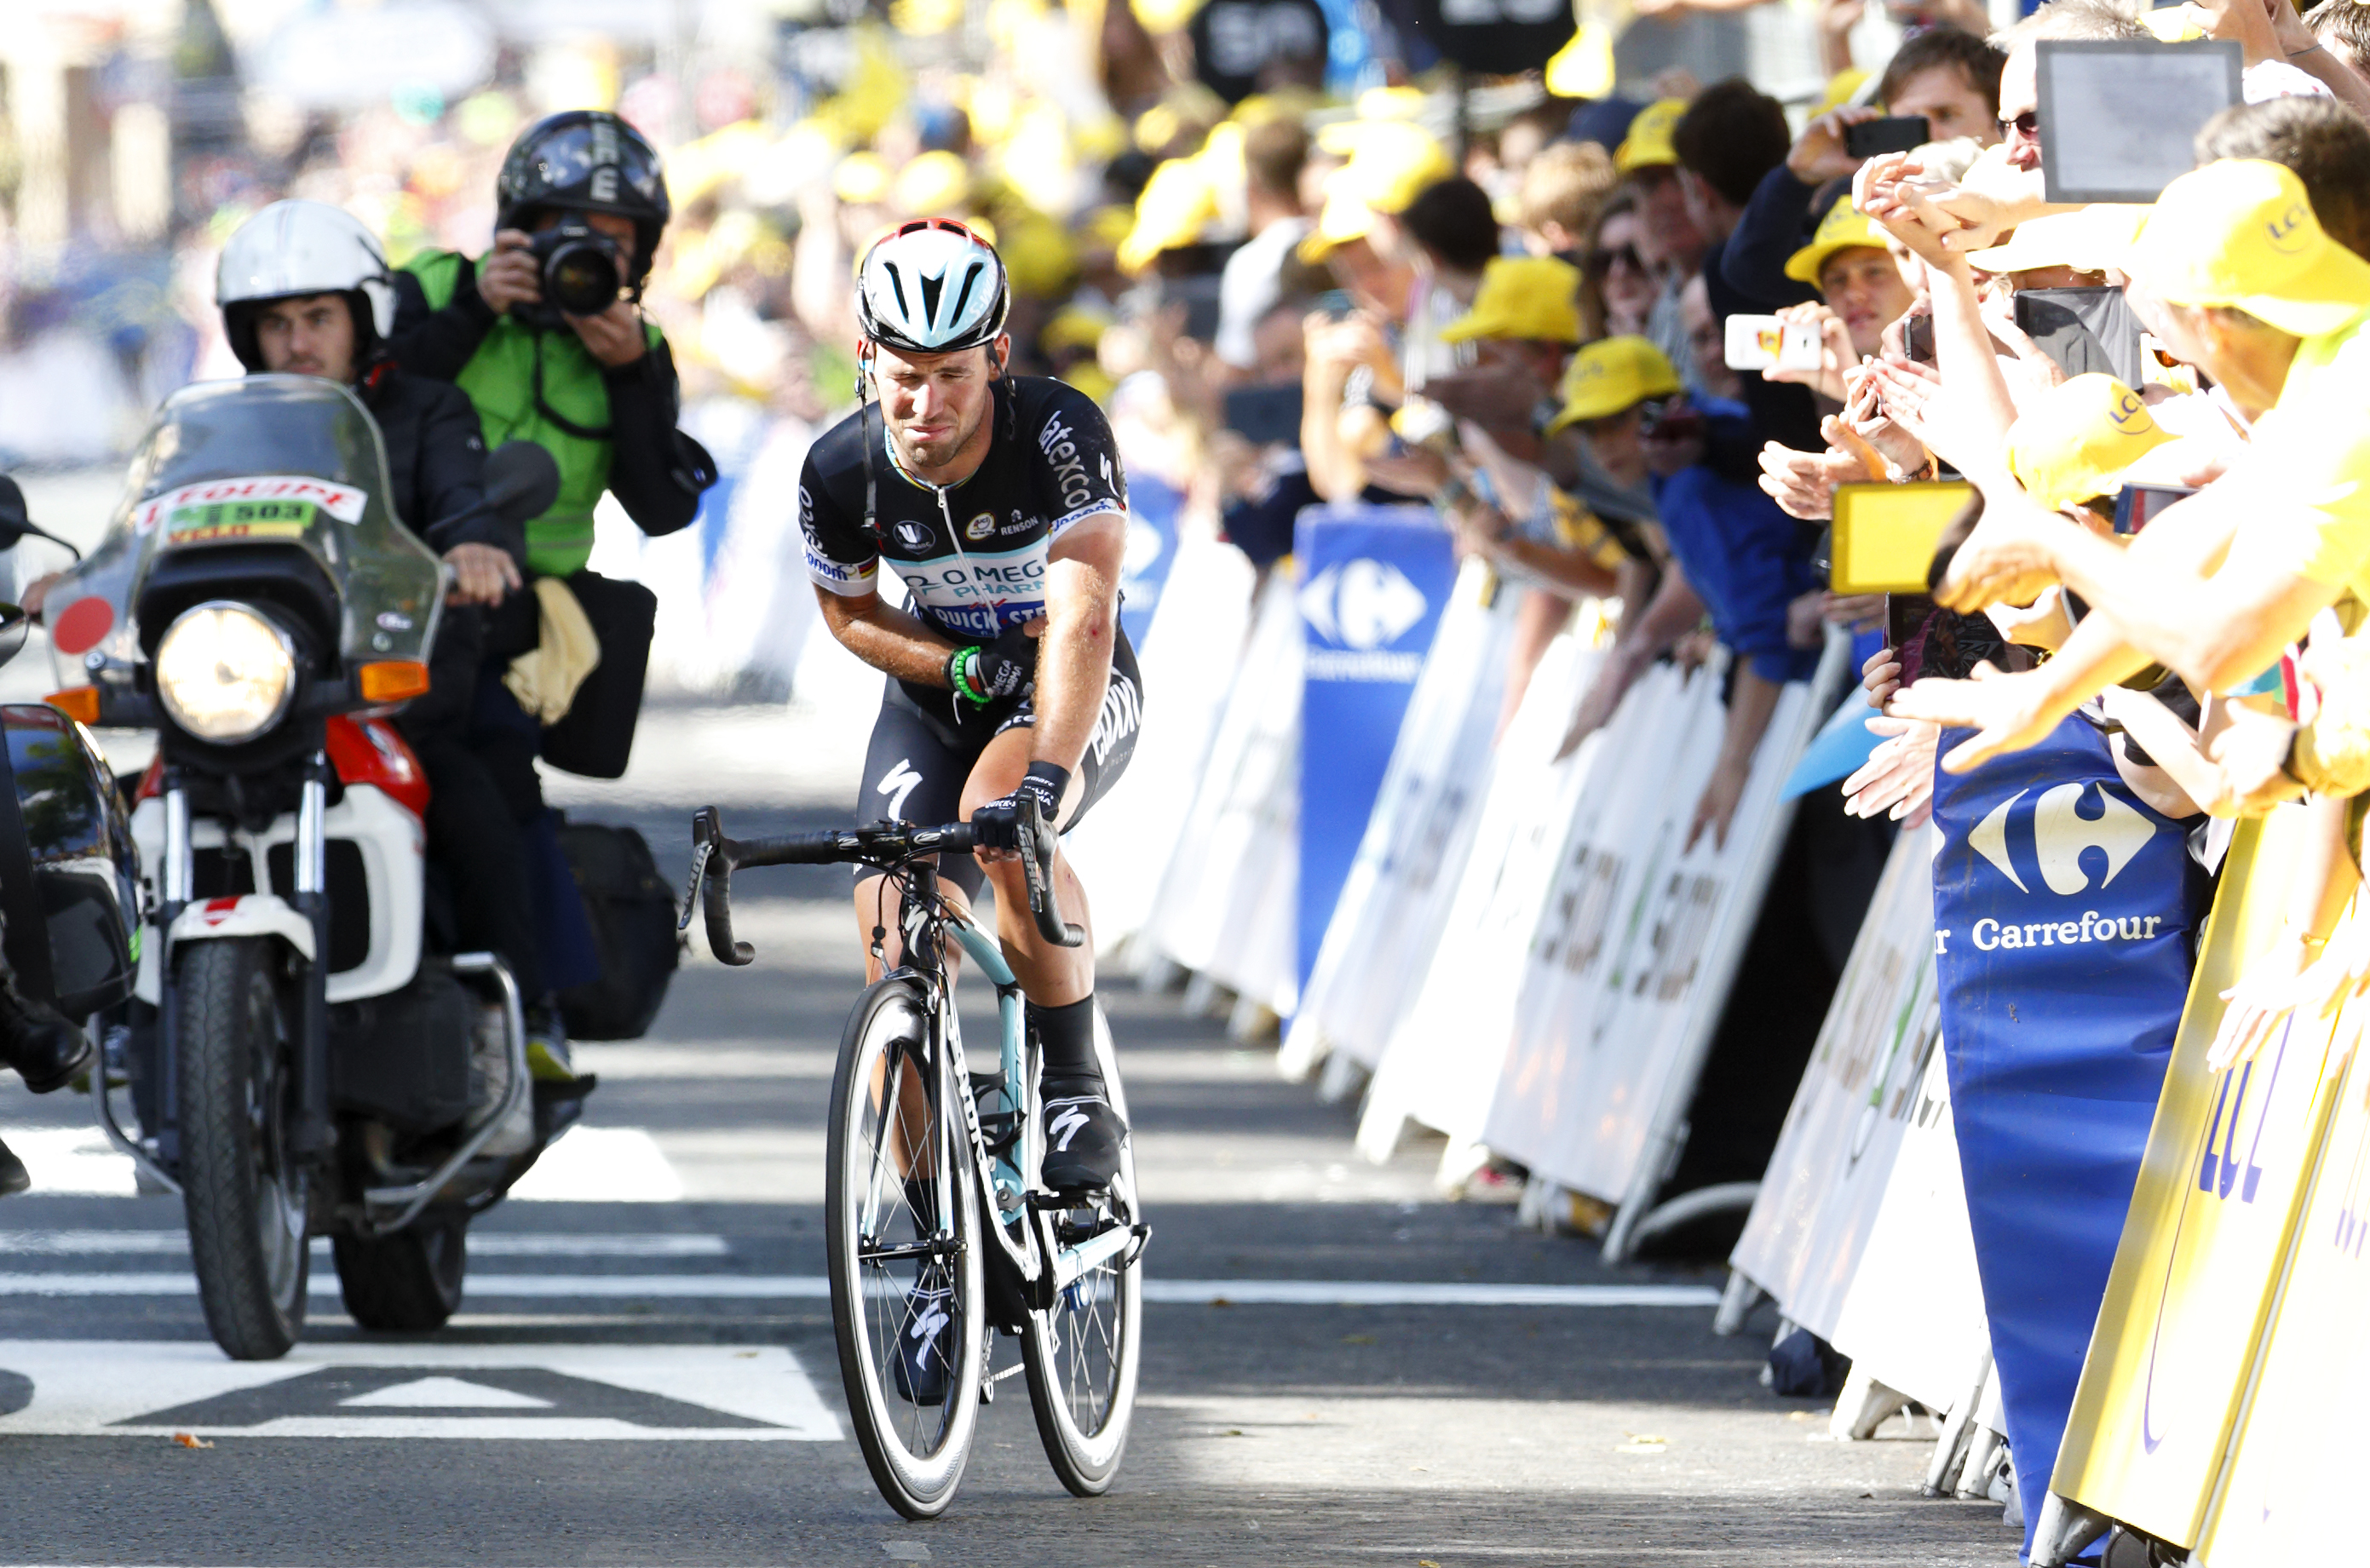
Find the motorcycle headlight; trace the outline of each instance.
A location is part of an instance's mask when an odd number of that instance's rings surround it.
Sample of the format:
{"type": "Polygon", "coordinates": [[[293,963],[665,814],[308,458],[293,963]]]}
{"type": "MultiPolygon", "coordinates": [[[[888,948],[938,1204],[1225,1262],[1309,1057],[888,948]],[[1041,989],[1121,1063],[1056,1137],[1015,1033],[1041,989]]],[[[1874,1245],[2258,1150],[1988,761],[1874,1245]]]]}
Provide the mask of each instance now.
{"type": "Polygon", "coordinates": [[[284,715],[293,693],[295,668],[293,645],[283,631],[246,605],[211,601],[187,610],[173,622],[157,647],[154,666],[156,692],[176,724],[197,738],[220,744],[237,744],[265,732],[284,715]]]}

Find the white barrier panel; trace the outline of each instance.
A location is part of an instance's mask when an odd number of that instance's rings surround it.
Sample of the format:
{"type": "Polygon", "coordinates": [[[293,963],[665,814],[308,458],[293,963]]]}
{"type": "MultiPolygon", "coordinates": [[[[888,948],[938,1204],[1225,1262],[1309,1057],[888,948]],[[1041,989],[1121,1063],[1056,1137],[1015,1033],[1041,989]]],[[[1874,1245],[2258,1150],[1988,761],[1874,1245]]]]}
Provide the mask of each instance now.
{"type": "Polygon", "coordinates": [[[1112,952],[1143,929],[1176,844],[1175,829],[1191,811],[1197,785],[1207,773],[1229,686],[1214,664],[1242,649],[1249,634],[1256,574],[1241,552],[1202,531],[1187,528],[1138,657],[1145,700],[1143,723],[1128,771],[1076,831],[1064,835],[1064,852],[1092,896],[1090,910],[1099,948],[1112,952]]]}
{"type": "Polygon", "coordinates": [[[1148,947],[1284,1014],[1294,1002],[1294,894],[1297,872],[1297,770],[1303,640],[1293,580],[1279,570],[1262,589],[1248,645],[1232,686],[1191,808],[1179,830],[1144,933],[1148,947]]]}
{"type": "Polygon", "coordinates": [[[1707,835],[1689,851],[1684,843],[1694,808],[1715,767],[1725,723],[1716,667],[1699,670],[1637,750],[1618,747],[1628,799],[1590,838],[1588,864],[1566,857],[1579,916],[1567,926],[1562,984],[1533,985],[1554,975],[1552,964],[1536,964],[1525,983],[1524,1022],[1489,1119],[1485,1140],[1558,1185],[1620,1203],[1605,1252],[1617,1259],[1678,1154],[1697,1080],[1793,812],[1780,796],[1784,780],[1824,715],[1823,696],[1838,684],[1846,657],[1837,639],[1812,683],[1790,683],[1780,695],[1722,848],[1707,835]]]}
{"type": "Polygon", "coordinates": [[[1549,1159],[1574,1057],[1593,1047],[1597,993],[1618,963],[1636,922],[1623,918],[1642,898],[1647,862],[1639,852],[1667,811],[1662,796],[1671,771],[1668,757],[1682,737],[1718,712],[1715,680],[1704,670],[1685,678],[1669,665],[1658,665],[1637,681],[1592,744],[1600,755],[1625,759],[1631,766],[1590,768],[1575,802],[1562,855],[1554,866],[1514,990],[1513,1034],[1483,1121],[1482,1139],[1493,1150],[1537,1168],[1549,1159]]]}
{"type": "Polygon", "coordinates": [[[1879,883],[1731,1265],[1774,1299],[1784,1317],[1830,1340],[1881,1200],[1901,1139],[1939,1039],[1939,1012],[1932,950],[1932,860],[1936,840],[1930,829],[1900,834],[1879,883]]]}
{"type": "Polygon", "coordinates": [[[1595,678],[1603,655],[1593,643],[1599,626],[1591,615],[1588,642],[1570,633],[1558,638],[1543,657],[1502,741],[1472,843],[1437,943],[1409,1005],[1395,1024],[1368,1090],[1358,1138],[1360,1152],[1377,1163],[1390,1158],[1409,1118],[1449,1135],[1452,1150],[1478,1143],[1513,1029],[1517,989],[1591,772],[1607,739],[1602,730],[1562,761],[1553,759],[1581,694],[1595,678]]]}
{"type": "Polygon", "coordinates": [[[1893,1170],[1829,1342],[1869,1376],[1937,1411],[1949,1409],[1973,1386],[1989,1341],[1950,1106],[1944,1054],[1932,1050],[1914,1104],[1903,1126],[1893,1170]]]}
{"type": "Polygon", "coordinates": [[[1503,695],[1507,658],[1519,591],[1501,582],[1484,561],[1467,559],[1411,695],[1396,744],[1277,1064],[1285,1078],[1303,1079],[1328,1053],[1340,1051],[1371,1070],[1382,1058],[1391,1029],[1437,942],[1473,835],[1490,773],[1492,742],[1503,695]]]}

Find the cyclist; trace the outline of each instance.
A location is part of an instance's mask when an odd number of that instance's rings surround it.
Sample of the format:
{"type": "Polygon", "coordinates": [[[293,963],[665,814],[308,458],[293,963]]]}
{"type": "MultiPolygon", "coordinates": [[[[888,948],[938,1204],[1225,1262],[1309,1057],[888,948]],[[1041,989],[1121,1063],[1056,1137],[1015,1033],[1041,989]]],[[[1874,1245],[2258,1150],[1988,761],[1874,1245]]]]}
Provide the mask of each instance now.
{"type": "MultiPolygon", "coordinates": [[[[1062,829],[1072,827],[1123,771],[1134,745],[1142,696],[1134,656],[1118,623],[1118,590],[1126,535],[1125,483],[1107,421],[1089,397],[1056,380],[1008,374],[1007,274],[995,249],[960,222],[935,217],[905,223],[870,246],[857,273],[860,409],[812,444],[801,476],[800,516],[808,564],[827,624],[841,645],[890,677],[865,761],[858,813],[935,825],[967,816],[981,835],[976,861],[944,869],[962,897],[975,897],[984,873],[995,884],[998,929],[1042,1052],[1046,1185],[1060,1192],[1101,1189],[1115,1173],[1127,1128],[1110,1104],[1093,1049],[1093,948],[1047,944],[1029,917],[1023,873],[1011,851],[1024,796],[1062,829]],[[884,557],[906,586],[908,607],[892,607],[878,591],[884,557]]],[[[859,876],[855,899],[862,940],[896,964],[895,898],[878,874],[859,876]]],[[[1057,854],[1053,874],[1061,907],[1083,921],[1087,905],[1076,875],[1057,854]]]]}

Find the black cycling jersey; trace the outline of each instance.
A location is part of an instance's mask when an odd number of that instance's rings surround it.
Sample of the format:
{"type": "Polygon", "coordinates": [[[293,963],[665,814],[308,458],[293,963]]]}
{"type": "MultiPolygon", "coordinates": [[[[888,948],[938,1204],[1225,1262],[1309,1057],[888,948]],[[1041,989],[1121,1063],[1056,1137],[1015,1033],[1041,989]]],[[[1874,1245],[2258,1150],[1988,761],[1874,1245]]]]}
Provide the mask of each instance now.
{"type": "Polygon", "coordinates": [[[957,640],[984,643],[1003,629],[1043,614],[1047,554],[1053,542],[1085,518],[1126,511],[1125,480],[1109,423],[1087,395],[1053,378],[1007,376],[993,385],[991,449],[971,478],[944,489],[913,478],[900,466],[877,405],[869,405],[818,439],[810,449],[800,481],[800,521],[810,577],[827,590],[854,598],[877,591],[879,561],[885,556],[906,585],[915,613],[957,640]],[[875,507],[874,528],[867,532],[865,445],[871,442],[875,507]]]}

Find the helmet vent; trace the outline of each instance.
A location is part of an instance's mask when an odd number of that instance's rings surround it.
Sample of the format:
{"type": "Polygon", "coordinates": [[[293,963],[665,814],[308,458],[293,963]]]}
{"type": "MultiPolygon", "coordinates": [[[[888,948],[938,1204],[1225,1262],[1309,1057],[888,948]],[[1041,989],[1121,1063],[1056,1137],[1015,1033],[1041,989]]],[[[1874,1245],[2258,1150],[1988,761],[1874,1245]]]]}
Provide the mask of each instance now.
{"type": "Polygon", "coordinates": [[[912,308],[903,288],[901,270],[895,262],[884,260],[882,266],[896,296],[900,313],[910,316],[912,308]]]}
{"type": "Polygon", "coordinates": [[[943,293],[944,277],[930,277],[926,275],[918,280],[923,297],[926,326],[935,329],[938,322],[938,304],[943,293]]]}
{"type": "Polygon", "coordinates": [[[961,286],[949,316],[949,321],[960,321],[963,319],[965,310],[973,289],[984,269],[982,263],[973,262],[965,271],[961,286]]]}

